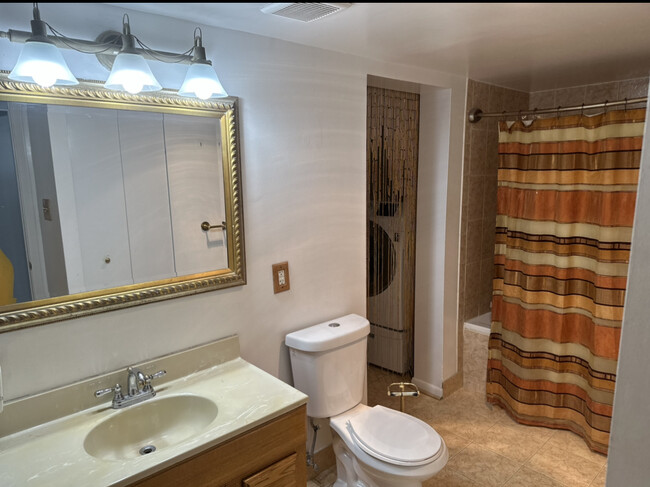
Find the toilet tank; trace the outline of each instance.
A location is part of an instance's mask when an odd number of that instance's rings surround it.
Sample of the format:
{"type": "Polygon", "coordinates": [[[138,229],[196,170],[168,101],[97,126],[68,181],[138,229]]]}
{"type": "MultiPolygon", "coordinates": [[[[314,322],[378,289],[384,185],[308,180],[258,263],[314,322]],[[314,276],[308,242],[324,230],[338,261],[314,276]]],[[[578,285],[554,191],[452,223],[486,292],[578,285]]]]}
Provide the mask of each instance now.
{"type": "Polygon", "coordinates": [[[284,343],[289,347],[295,388],[308,395],[307,415],[314,418],[325,418],[335,416],[354,407],[362,401],[366,382],[367,362],[367,337],[370,329],[368,320],[358,315],[352,314],[302,329],[287,335],[284,343]]]}

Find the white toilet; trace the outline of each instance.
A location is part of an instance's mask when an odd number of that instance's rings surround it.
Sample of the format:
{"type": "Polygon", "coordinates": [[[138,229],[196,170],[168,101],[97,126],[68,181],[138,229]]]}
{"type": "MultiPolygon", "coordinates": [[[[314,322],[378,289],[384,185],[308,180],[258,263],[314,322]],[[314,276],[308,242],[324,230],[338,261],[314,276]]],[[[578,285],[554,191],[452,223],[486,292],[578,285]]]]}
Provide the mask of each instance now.
{"type": "Polygon", "coordinates": [[[307,415],[313,418],[330,418],[330,425],[333,431],[333,446],[337,463],[337,480],[334,487],[421,487],[422,482],[433,476],[444,467],[448,459],[448,451],[444,441],[433,428],[413,416],[380,406],[370,407],[362,404],[366,380],[367,335],[370,329],[368,320],[360,316],[351,314],[346,316],[297,331],[286,336],[285,343],[289,347],[295,387],[308,395],[307,415]]]}

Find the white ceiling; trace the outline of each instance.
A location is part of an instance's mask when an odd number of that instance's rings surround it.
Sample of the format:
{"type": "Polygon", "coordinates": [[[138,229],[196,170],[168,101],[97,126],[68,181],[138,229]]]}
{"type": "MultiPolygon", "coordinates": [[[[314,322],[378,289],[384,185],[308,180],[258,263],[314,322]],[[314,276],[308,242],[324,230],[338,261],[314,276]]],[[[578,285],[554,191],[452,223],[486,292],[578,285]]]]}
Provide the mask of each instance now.
{"type": "Polygon", "coordinates": [[[650,68],[650,3],[357,3],[340,12],[316,21],[307,23],[262,13],[259,9],[269,3],[120,3],[115,5],[123,8],[158,14],[208,25],[247,32],[368,58],[423,67],[466,76],[476,80],[524,91],[535,91],[649,76],[650,68]]]}

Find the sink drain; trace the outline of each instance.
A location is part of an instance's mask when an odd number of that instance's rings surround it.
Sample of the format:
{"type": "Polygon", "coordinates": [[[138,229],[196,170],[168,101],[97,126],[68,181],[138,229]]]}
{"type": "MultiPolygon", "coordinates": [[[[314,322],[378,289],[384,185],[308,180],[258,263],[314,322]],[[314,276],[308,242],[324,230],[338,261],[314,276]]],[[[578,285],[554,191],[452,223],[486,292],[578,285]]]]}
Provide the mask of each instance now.
{"type": "Polygon", "coordinates": [[[153,445],[149,445],[142,447],[139,451],[140,455],[146,455],[154,452],[155,450],[156,452],[156,447],[153,445]]]}

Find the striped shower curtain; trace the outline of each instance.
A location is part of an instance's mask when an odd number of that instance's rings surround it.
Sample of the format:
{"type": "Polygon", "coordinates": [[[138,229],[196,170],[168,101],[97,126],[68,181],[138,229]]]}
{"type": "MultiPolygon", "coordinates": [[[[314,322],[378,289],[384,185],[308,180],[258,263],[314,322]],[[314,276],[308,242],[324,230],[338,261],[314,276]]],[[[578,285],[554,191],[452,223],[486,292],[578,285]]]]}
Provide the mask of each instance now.
{"type": "Polygon", "coordinates": [[[579,115],[536,120],[533,124],[500,122],[499,137],[498,199],[493,306],[488,365],[487,401],[502,406],[519,423],[571,430],[583,437],[591,449],[607,454],[615,383],[617,362],[645,117],[645,109],[615,111],[590,117],[579,115]]]}

